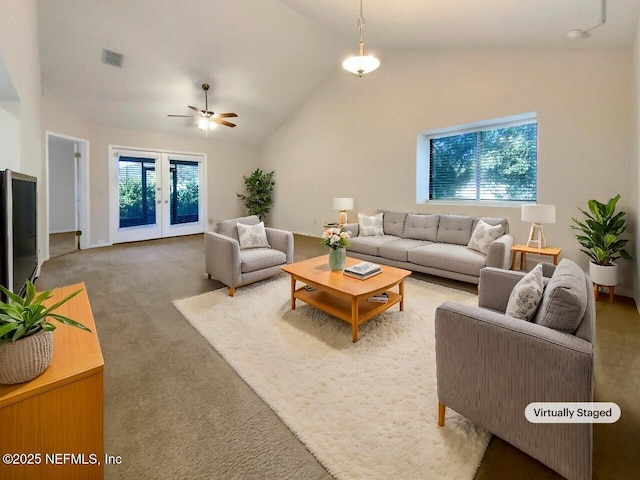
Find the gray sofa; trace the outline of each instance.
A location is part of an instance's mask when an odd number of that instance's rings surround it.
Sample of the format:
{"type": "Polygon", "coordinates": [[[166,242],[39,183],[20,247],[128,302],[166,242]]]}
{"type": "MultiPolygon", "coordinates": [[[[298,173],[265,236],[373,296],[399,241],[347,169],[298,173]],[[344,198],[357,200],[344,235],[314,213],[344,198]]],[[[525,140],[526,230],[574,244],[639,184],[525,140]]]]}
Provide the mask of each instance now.
{"type": "Polygon", "coordinates": [[[511,248],[514,239],[509,233],[508,221],[504,218],[473,217],[456,215],[423,214],[383,211],[383,227],[384,235],[374,236],[359,236],[359,226],[356,222],[342,227],[351,233],[350,245],[347,250],[349,256],[373,262],[477,284],[480,276],[480,270],[485,267],[509,268],[511,260],[511,248]],[[505,233],[490,245],[486,255],[466,247],[480,218],[490,225],[503,225],[505,233]]]}
{"type": "Polygon", "coordinates": [[[229,287],[228,294],[233,297],[235,288],[265,279],[282,273],[282,266],[293,262],[294,247],[293,234],[287,231],[264,227],[270,248],[262,248],[240,249],[237,224],[254,225],[258,224],[260,220],[256,215],[225,220],[217,223],[215,232],[206,232],[205,237],[205,256],[207,277],[216,279],[229,287]]]}
{"type": "Polygon", "coordinates": [[[435,327],[439,424],[444,425],[445,406],[449,407],[548,466],[570,480],[586,480],[592,477],[592,457],[593,427],[591,423],[530,423],[525,416],[525,409],[530,402],[592,402],[594,390],[594,359],[595,305],[591,281],[575,263],[565,259],[556,267],[550,264],[542,264],[546,285],[542,300],[531,322],[505,315],[510,292],[525,273],[489,268],[482,269],[478,302],[479,308],[446,301],[436,310],[435,327]]]}

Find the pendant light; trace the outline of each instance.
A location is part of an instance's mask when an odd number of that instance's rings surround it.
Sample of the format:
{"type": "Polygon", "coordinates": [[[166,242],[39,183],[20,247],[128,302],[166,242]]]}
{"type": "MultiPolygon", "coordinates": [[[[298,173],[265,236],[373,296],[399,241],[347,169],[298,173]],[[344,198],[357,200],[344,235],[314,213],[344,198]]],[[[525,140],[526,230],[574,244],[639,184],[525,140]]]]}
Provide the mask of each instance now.
{"type": "Polygon", "coordinates": [[[369,73],[377,69],[380,65],[380,61],[372,55],[364,55],[363,29],[366,23],[364,22],[362,0],[360,0],[360,15],[357,27],[359,30],[359,54],[356,56],[351,56],[342,63],[342,67],[346,70],[361,77],[365,74],[369,73]]]}

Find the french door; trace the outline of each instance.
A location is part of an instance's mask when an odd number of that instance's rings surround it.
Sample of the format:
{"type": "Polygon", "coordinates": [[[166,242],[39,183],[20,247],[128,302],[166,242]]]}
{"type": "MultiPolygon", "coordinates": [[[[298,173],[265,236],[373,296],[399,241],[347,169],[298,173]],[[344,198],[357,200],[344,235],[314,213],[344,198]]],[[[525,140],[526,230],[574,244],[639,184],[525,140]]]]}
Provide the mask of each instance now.
{"type": "Polygon", "coordinates": [[[111,227],[113,243],[119,243],[198,233],[204,232],[205,207],[204,188],[204,156],[196,155],[120,149],[112,149],[111,227]]]}

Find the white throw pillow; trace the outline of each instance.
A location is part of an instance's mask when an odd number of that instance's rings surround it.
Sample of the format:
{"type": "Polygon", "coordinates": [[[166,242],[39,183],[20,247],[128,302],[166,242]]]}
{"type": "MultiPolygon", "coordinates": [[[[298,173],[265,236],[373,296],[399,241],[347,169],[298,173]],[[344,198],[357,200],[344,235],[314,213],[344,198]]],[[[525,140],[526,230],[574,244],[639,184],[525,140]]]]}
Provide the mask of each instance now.
{"type": "Polygon", "coordinates": [[[500,225],[493,226],[488,224],[480,219],[471,237],[467,246],[469,248],[480,252],[486,255],[488,252],[490,244],[504,234],[504,227],[500,225]]]}
{"type": "Polygon", "coordinates": [[[358,216],[359,232],[359,236],[380,236],[384,235],[383,226],[383,212],[370,216],[367,216],[363,214],[359,213],[358,216]]]}
{"type": "Polygon", "coordinates": [[[531,321],[543,297],[544,286],[541,262],[528,273],[516,284],[511,293],[507,304],[506,315],[527,321],[531,321]]]}
{"type": "Polygon", "coordinates": [[[237,223],[237,227],[240,247],[240,249],[263,248],[271,248],[268,242],[263,222],[253,225],[248,225],[237,223]]]}

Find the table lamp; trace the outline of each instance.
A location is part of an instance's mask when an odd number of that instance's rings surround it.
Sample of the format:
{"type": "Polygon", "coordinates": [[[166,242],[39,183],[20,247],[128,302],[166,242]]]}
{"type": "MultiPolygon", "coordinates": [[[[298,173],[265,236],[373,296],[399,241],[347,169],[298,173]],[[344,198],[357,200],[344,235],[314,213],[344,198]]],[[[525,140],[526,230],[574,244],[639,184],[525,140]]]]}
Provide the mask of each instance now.
{"type": "Polygon", "coordinates": [[[542,248],[546,248],[546,242],[541,223],[555,223],[555,205],[533,204],[535,205],[521,205],[521,220],[525,222],[532,222],[527,246],[540,249],[542,248]]]}
{"type": "Polygon", "coordinates": [[[354,198],[333,198],[332,209],[340,212],[339,214],[338,223],[341,225],[348,223],[347,211],[353,209],[354,205],[354,198]]]}

